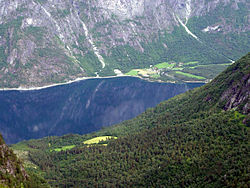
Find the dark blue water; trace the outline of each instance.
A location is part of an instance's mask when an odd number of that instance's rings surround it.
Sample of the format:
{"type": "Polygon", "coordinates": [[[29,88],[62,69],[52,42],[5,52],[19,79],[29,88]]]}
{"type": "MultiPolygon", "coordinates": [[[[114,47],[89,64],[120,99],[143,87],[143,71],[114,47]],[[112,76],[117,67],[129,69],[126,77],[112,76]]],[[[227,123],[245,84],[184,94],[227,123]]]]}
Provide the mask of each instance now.
{"type": "Polygon", "coordinates": [[[109,126],[134,117],[141,113],[150,107],[153,107],[162,101],[195,87],[203,85],[198,83],[192,84],[177,84],[149,82],[137,78],[125,77],[121,78],[97,79],[86,80],[70,84],[53,87],[40,90],[28,91],[0,91],[0,131],[8,144],[17,142],[25,139],[38,138],[44,137],[50,135],[61,135],[71,133],[83,134],[95,131],[104,126],[109,126]]]}

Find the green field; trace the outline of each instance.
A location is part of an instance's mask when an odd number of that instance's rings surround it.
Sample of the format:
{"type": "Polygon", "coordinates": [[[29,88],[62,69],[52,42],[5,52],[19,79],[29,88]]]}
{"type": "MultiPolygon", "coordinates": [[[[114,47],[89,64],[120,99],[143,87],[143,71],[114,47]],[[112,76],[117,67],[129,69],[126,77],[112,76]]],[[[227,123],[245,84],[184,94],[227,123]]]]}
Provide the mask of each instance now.
{"type": "Polygon", "coordinates": [[[109,136],[99,136],[101,137],[96,137],[85,141],[82,143],[90,145],[91,144],[97,144],[102,141],[105,141],[109,139],[117,139],[117,137],[109,136]]]}
{"type": "Polygon", "coordinates": [[[132,70],[127,73],[126,74],[126,75],[133,76],[137,76],[138,75],[138,71],[136,70],[132,70]]]}
{"type": "Polygon", "coordinates": [[[162,77],[158,74],[154,74],[150,76],[153,78],[158,78],[162,77]]]}
{"type": "Polygon", "coordinates": [[[201,79],[207,79],[204,77],[195,75],[188,73],[186,73],[179,71],[174,72],[177,74],[185,75],[184,76],[192,78],[201,79]]]}
{"type": "Polygon", "coordinates": [[[174,67],[175,65],[175,63],[170,63],[165,62],[155,65],[156,68],[161,69],[166,68],[170,68],[170,69],[174,67]]]}
{"type": "Polygon", "coordinates": [[[184,65],[191,65],[199,63],[198,61],[194,61],[190,62],[184,63],[184,65]]]}
{"type": "Polygon", "coordinates": [[[185,68],[175,67],[177,68],[173,68],[172,70],[183,70],[185,68]]]}
{"type": "Polygon", "coordinates": [[[56,148],[49,151],[58,151],[56,152],[65,151],[73,148],[77,145],[68,145],[70,146],[65,146],[58,148],[56,148]]]}

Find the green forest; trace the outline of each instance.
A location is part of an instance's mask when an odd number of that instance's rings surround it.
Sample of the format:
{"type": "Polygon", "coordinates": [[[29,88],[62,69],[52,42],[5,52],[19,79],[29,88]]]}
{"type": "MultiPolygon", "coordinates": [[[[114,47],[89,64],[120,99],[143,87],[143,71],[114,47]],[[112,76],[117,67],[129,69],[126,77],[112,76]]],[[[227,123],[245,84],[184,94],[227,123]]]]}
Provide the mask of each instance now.
{"type": "Polygon", "coordinates": [[[47,186],[47,182],[42,178],[41,178],[35,174],[31,173],[28,174],[24,169],[22,163],[17,157],[14,153],[5,143],[3,139],[2,135],[0,135],[0,153],[1,151],[0,160],[0,188],[6,188],[13,187],[17,188],[32,187],[43,187],[43,185],[47,186]]]}
{"type": "Polygon", "coordinates": [[[152,108],[135,118],[114,126],[104,128],[97,132],[85,135],[67,135],[60,137],[48,137],[36,140],[25,141],[11,146],[16,153],[28,152],[27,157],[19,157],[23,160],[26,171],[35,174],[41,179],[46,180],[51,187],[214,187],[248,187],[250,174],[249,141],[249,127],[250,123],[249,104],[250,52],[248,54],[236,62],[218,76],[211,82],[199,88],[192,90],[161,103],[157,107],[152,108]],[[92,144],[86,144],[90,139],[102,136],[111,136],[92,144]],[[233,103],[231,98],[235,98],[233,103]]]}

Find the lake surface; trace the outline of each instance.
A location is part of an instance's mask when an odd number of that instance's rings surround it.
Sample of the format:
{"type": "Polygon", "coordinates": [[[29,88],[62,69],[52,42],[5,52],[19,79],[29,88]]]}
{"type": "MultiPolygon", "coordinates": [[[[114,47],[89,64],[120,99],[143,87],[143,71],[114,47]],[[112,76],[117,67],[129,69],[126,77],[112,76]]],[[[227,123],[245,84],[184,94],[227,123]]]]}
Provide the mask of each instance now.
{"type": "Polygon", "coordinates": [[[145,81],[138,78],[128,77],[116,77],[118,78],[95,79],[85,80],[69,84],[39,90],[25,91],[0,91],[0,130],[7,144],[15,143],[25,139],[39,138],[47,136],[60,135],[71,133],[86,134],[98,130],[104,126],[109,126],[134,117],[145,111],[147,108],[155,106],[162,101],[193,88],[204,84],[199,83],[177,84],[150,82],[145,81]]]}

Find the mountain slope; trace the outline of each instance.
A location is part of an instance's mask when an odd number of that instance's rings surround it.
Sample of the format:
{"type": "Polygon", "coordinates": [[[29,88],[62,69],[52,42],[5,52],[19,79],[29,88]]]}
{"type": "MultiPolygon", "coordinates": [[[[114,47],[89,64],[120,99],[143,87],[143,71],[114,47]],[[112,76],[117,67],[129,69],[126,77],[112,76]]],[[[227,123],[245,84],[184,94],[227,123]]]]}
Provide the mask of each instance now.
{"type": "Polygon", "coordinates": [[[232,65],[209,84],[177,96],[160,104],[155,108],[148,110],[138,117],[115,126],[107,128],[89,135],[68,135],[61,137],[49,137],[42,139],[23,142],[12,146],[17,151],[29,151],[29,160],[40,167],[36,172],[45,172],[44,176],[52,186],[67,186],[104,187],[115,186],[126,187],[130,186],[157,187],[165,186],[178,187],[246,187],[249,182],[249,115],[249,99],[250,53],[232,65]],[[91,138],[104,135],[119,136],[115,139],[103,141],[94,145],[87,145],[82,142],[91,138]]]}
{"type": "Polygon", "coordinates": [[[42,186],[42,182],[37,177],[33,175],[31,176],[27,174],[20,160],[18,160],[16,156],[13,152],[5,143],[1,135],[0,136],[0,187],[38,187],[42,186]]]}
{"type": "Polygon", "coordinates": [[[250,53],[249,53],[236,62],[223,72],[210,83],[198,88],[177,96],[165,102],[160,103],[157,107],[152,109],[148,110],[139,117],[125,122],[120,125],[114,126],[110,129],[108,129],[109,133],[111,130],[115,132],[113,133],[119,134],[119,132],[125,133],[126,132],[131,132],[131,129],[139,129],[142,127],[150,127],[158,125],[158,121],[165,124],[181,123],[184,121],[195,119],[201,117],[205,114],[211,114],[215,112],[219,112],[223,109],[224,110],[230,110],[233,108],[244,114],[249,114],[249,95],[250,59],[250,53]]]}
{"type": "MultiPolygon", "coordinates": [[[[233,61],[249,51],[249,4],[246,0],[230,1],[226,0],[220,1],[214,0],[208,1],[202,0],[133,0],[125,1],[117,0],[113,1],[109,0],[80,1],[64,0],[54,1],[42,0],[1,0],[0,5],[0,87],[41,86],[66,81],[85,76],[103,76],[119,74],[119,70],[126,73],[133,69],[148,69],[154,65],[164,62],[172,62],[176,64],[175,69],[166,68],[160,70],[160,80],[171,81],[190,81],[195,80],[202,81],[213,78],[233,61]],[[190,62],[198,62],[198,64],[191,66],[190,62]],[[188,73],[195,76],[186,75],[182,73],[188,73]]],[[[155,80],[155,73],[159,74],[156,70],[150,77],[155,80]]],[[[145,77],[149,74],[141,74],[145,77]]]]}

